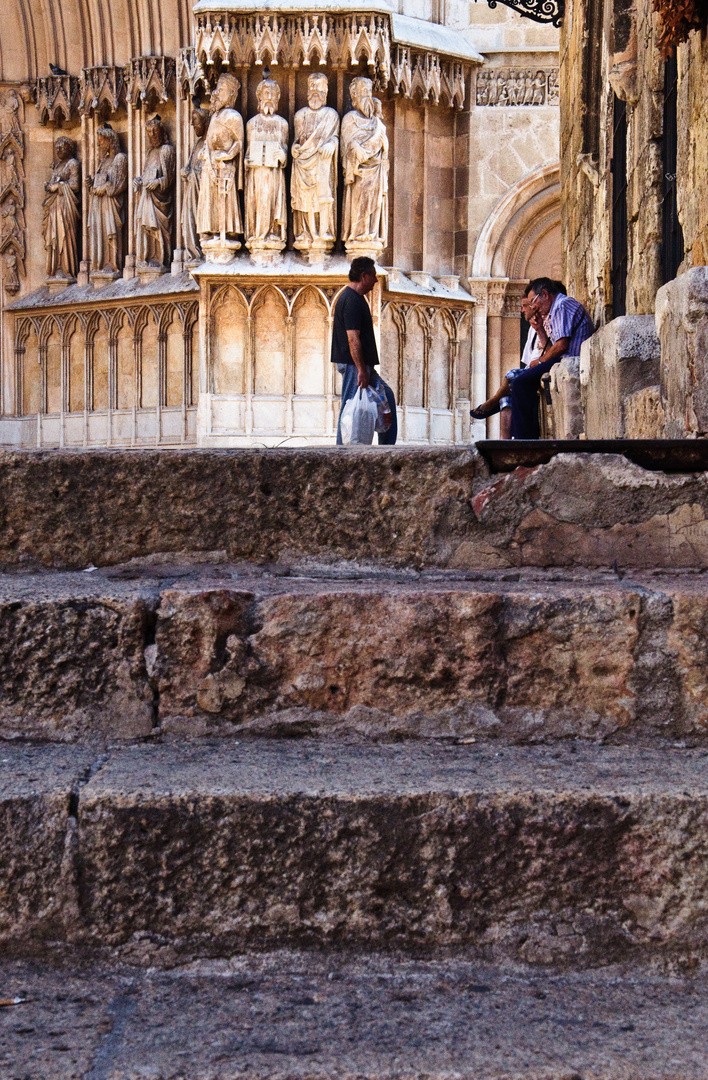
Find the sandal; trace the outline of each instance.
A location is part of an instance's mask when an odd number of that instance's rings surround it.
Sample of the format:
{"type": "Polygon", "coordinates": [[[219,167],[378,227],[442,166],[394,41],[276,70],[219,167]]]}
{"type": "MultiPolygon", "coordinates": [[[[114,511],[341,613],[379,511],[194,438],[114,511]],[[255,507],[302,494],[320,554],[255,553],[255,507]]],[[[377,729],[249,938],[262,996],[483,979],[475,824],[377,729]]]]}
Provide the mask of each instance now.
{"type": "Polygon", "coordinates": [[[484,420],[494,415],[500,411],[499,406],[492,407],[491,409],[487,410],[480,406],[470,410],[470,415],[473,419],[480,420],[484,420]]]}

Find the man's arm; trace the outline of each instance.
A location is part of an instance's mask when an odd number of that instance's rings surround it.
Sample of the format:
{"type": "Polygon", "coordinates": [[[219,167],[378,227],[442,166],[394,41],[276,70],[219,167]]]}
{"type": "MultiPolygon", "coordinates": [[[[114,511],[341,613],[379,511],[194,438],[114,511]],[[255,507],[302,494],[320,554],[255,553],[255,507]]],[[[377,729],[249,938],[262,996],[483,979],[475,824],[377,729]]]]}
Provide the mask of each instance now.
{"type": "Polygon", "coordinates": [[[550,360],[560,359],[565,355],[571,340],[567,337],[563,337],[558,339],[555,343],[549,343],[541,355],[538,361],[534,361],[530,366],[536,366],[537,363],[544,363],[550,360]]]}
{"type": "Polygon", "coordinates": [[[347,330],[347,335],[350,353],[358,371],[357,382],[357,387],[363,389],[369,387],[369,372],[365,363],[362,350],[360,332],[357,328],[353,330],[347,330]]]}

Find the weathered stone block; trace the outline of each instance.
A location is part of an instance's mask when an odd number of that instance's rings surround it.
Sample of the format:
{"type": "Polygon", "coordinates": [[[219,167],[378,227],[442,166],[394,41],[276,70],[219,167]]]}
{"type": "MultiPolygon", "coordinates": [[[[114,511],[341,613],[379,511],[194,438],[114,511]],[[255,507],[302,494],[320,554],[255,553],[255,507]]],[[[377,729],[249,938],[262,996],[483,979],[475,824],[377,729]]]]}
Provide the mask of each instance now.
{"type": "Polygon", "coordinates": [[[580,357],[566,357],[550,370],[550,385],[555,439],[577,439],[582,432],[584,423],[581,403],[580,386],[580,357]]]}
{"type": "Polygon", "coordinates": [[[653,437],[629,435],[629,400],[631,396],[660,383],[660,346],[652,314],[617,317],[601,328],[581,346],[580,381],[585,433],[588,439],[635,437],[653,437]]]}
{"type": "Polygon", "coordinates": [[[664,436],[665,417],[660,385],[649,386],[630,395],[625,402],[625,437],[631,439],[660,439],[664,436]]]}
{"type": "Polygon", "coordinates": [[[152,693],[145,669],[144,651],[149,620],[147,604],[139,598],[117,596],[114,589],[101,596],[90,595],[75,580],[73,594],[55,583],[54,596],[47,582],[33,577],[36,590],[29,598],[15,578],[0,587],[0,735],[5,738],[33,738],[67,739],[99,737],[132,738],[148,735],[152,728],[152,693]]]}
{"type": "Polygon", "coordinates": [[[669,282],[658,291],[656,301],[656,323],[661,345],[661,385],[666,414],[665,435],[670,438],[680,438],[688,436],[704,436],[708,434],[708,267],[699,265],[669,282]]]}
{"type": "Polygon", "coordinates": [[[364,949],[432,950],[462,947],[471,955],[507,955],[516,959],[578,967],[626,959],[701,955],[708,941],[704,899],[708,885],[708,781],[702,753],[596,748],[577,743],[559,750],[406,745],[381,747],[280,741],[242,744],[226,753],[223,746],[144,747],[117,752],[83,790],[78,810],[82,909],[89,934],[99,943],[143,949],[172,946],[173,955],[230,955],[241,948],[328,944],[364,949]]]}
{"type": "Polygon", "coordinates": [[[91,750],[78,748],[3,745],[1,749],[0,786],[0,941],[5,956],[14,949],[39,949],[46,940],[62,941],[76,931],[78,923],[78,898],[75,871],[76,836],[74,819],[70,817],[71,793],[88,770],[92,759],[91,750]]]}

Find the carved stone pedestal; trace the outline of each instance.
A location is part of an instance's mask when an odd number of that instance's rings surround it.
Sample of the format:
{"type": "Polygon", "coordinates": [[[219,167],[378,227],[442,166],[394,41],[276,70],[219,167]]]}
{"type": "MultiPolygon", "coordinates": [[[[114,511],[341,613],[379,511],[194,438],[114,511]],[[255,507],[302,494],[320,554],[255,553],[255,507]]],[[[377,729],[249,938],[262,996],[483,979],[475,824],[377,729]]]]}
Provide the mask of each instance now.
{"type": "Polygon", "coordinates": [[[126,255],[123,273],[124,280],[132,280],[136,275],[136,255],[126,255]]]}
{"type": "Polygon", "coordinates": [[[142,284],[146,284],[156,280],[168,272],[164,266],[158,266],[147,263],[142,263],[137,265],[137,274],[142,284]]]}
{"type": "Polygon", "coordinates": [[[205,260],[217,265],[226,265],[234,261],[236,254],[240,249],[242,245],[239,241],[216,237],[212,239],[202,239],[202,248],[205,260]]]}
{"type": "Polygon", "coordinates": [[[377,238],[372,238],[353,241],[346,241],[345,248],[347,257],[350,261],[358,257],[365,256],[371,258],[376,262],[381,256],[384,246],[377,238]]]}
{"type": "Polygon", "coordinates": [[[331,242],[314,240],[301,243],[295,242],[294,247],[299,250],[304,260],[311,265],[322,265],[331,253],[334,245],[331,242]]]}
{"type": "Polygon", "coordinates": [[[121,276],[118,272],[106,270],[92,271],[89,276],[91,284],[93,285],[95,289],[100,289],[116,280],[121,276]]]}
{"type": "Polygon", "coordinates": [[[250,253],[252,262],[259,266],[270,266],[275,265],[281,262],[284,248],[285,245],[279,240],[268,240],[264,241],[252,241],[249,246],[250,253]]]}
{"type": "Polygon", "coordinates": [[[75,283],[76,279],[72,277],[64,276],[66,277],[58,276],[46,279],[46,284],[52,296],[63,291],[66,287],[75,283]]]}

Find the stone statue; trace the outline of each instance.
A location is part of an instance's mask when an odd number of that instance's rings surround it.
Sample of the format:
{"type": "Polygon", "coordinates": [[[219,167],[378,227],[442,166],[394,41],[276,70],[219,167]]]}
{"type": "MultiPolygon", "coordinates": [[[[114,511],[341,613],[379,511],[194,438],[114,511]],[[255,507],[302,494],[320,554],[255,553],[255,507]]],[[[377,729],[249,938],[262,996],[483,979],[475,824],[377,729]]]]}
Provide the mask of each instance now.
{"type": "Polygon", "coordinates": [[[145,124],[150,146],[142,175],[134,178],[133,185],[138,197],[135,210],[136,260],[138,267],[164,269],[169,266],[171,258],[171,240],[173,213],[173,194],[175,174],[175,149],[170,143],[166,130],[160,116],[156,115],[145,124]]]}
{"type": "Polygon", "coordinates": [[[202,152],[204,145],[204,137],[208,127],[209,115],[207,111],[200,108],[195,98],[191,121],[196,137],[195,143],[186,166],[182,168],[183,187],[182,200],[182,218],[183,244],[189,261],[193,263],[201,261],[202,255],[197,228],[197,216],[200,182],[202,170],[202,152]]]}
{"type": "Polygon", "coordinates": [[[256,91],[258,114],[247,122],[246,185],[246,244],[257,261],[263,263],[271,261],[284,249],[287,237],[287,211],[284,169],[287,162],[289,127],[286,120],[276,114],[280,96],[279,84],[268,77],[267,70],[256,91]]]}
{"type": "Polygon", "coordinates": [[[295,247],[315,261],[331,250],[336,239],[336,192],[339,137],[339,116],[335,110],[327,106],[328,80],[324,73],[312,73],[308,79],[308,106],[298,111],[294,120],[295,140],[292,146],[291,200],[294,217],[295,247]]]}
{"type": "Polygon", "coordinates": [[[358,76],[352,81],[350,91],[354,109],[344,116],[341,129],[344,194],[342,218],[342,234],[348,258],[366,254],[373,258],[379,257],[387,242],[388,222],[388,142],[385,125],[377,111],[377,105],[373,97],[371,80],[358,76]]]}
{"type": "Polygon", "coordinates": [[[126,155],[120,151],[119,136],[107,122],[97,130],[99,164],[95,175],[86,177],[85,182],[89,195],[88,224],[89,256],[93,273],[118,274],[122,268],[123,254],[124,195],[127,186],[128,166],[126,155]]]}
{"type": "Polygon", "coordinates": [[[196,225],[202,249],[206,257],[221,263],[230,262],[242,244],[235,237],[244,234],[239,201],[239,192],[243,187],[243,165],[244,127],[241,115],[234,107],[240,88],[239,80],[229,73],[221,74],[211,99],[209,124],[201,152],[202,168],[199,189],[196,225]]]}
{"type": "Polygon", "coordinates": [[[51,179],[44,184],[47,194],[43,204],[43,219],[42,226],[47,257],[46,267],[48,278],[74,280],[78,270],[78,250],[77,238],[79,222],[80,176],[80,164],[76,157],[76,143],[66,136],[60,136],[55,143],[56,162],[53,167],[51,179]]]}

